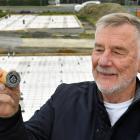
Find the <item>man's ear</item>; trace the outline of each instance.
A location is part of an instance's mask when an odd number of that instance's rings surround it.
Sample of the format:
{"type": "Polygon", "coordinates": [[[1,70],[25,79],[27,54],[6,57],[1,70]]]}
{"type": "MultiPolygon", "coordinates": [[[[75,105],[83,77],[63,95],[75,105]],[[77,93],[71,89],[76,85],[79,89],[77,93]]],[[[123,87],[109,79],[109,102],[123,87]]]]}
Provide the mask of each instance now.
{"type": "Polygon", "coordinates": [[[140,73],[140,57],[139,60],[138,69],[138,73],[140,73]]]}
{"type": "Polygon", "coordinates": [[[138,73],[140,73],[140,64],[138,68],[138,73]]]}
{"type": "Polygon", "coordinates": [[[140,46],[138,46],[138,73],[140,73],[140,46]]]}

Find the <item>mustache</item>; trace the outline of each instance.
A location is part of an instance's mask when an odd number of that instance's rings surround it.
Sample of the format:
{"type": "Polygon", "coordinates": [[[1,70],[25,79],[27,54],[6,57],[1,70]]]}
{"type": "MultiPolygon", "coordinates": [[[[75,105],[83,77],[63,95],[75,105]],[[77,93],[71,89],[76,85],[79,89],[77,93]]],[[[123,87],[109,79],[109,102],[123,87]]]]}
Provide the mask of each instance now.
{"type": "Polygon", "coordinates": [[[117,74],[117,72],[114,68],[106,67],[97,66],[96,69],[96,71],[104,74],[117,74]]]}

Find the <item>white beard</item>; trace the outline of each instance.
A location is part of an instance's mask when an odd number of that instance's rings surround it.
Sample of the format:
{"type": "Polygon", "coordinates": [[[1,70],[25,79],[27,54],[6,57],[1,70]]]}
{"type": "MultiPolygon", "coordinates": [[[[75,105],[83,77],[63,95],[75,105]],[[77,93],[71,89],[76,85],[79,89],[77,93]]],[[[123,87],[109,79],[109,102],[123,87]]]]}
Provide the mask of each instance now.
{"type": "MultiPolygon", "coordinates": [[[[95,79],[95,81],[98,87],[101,92],[102,93],[108,95],[110,95],[118,93],[124,90],[125,89],[135,80],[136,76],[132,77],[128,79],[128,76],[126,75],[125,74],[122,78],[124,79],[119,80],[116,84],[111,87],[107,87],[106,85],[106,87],[102,86],[102,84],[97,80],[96,79],[94,75],[94,70],[93,72],[93,76],[95,79]]],[[[98,72],[102,72],[108,74],[117,74],[117,71],[115,69],[111,68],[103,68],[99,66],[97,66],[96,69],[98,72]]],[[[107,81],[105,82],[109,82],[111,81],[107,81]]]]}
{"type": "Polygon", "coordinates": [[[116,94],[122,91],[128,87],[132,82],[134,79],[134,78],[130,80],[125,80],[121,81],[121,83],[116,84],[118,85],[113,85],[115,86],[108,88],[110,87],[103,87],[97,80],[96,82],[97,86],[101,92],[102,93],[108,95],[116,94]]]}

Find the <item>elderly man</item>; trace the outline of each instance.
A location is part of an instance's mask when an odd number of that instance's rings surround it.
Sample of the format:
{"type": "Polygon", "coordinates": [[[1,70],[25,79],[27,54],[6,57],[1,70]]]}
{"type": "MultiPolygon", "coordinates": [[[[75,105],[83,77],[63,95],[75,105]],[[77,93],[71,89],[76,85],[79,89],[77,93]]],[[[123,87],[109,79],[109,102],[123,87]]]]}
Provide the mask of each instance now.
{"type": "Polygon", "coordinates": [[[57,88],[55,93],[40,110],[37,111],[29,121],[23,122],[19,104],[20,91],[19,88],[9,88],[2,84],[0,87],[0,140],[126,140],[140,140],[140,82],[136,75],[140,69],[140,21],[135,17],[129,14],[123,13],[117,13],[113,14],[110,14],[103,17],[97,22],[95,37],[95,46],[92,55],[92,69],[95,82],[85,82],[69,84],[62,84],[57,88]]]}

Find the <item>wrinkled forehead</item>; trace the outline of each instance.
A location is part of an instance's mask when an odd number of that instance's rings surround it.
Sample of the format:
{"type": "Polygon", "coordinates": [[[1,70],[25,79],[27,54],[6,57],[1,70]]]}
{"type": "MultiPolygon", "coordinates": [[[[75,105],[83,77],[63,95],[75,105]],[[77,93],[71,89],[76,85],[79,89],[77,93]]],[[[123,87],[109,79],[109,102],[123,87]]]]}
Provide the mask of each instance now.
{"type": "Polygon", "coordinates": [[[105,44],[112,45],[130,47],[132,50],[132,46],[134,48],[138,46],[139,46],[138,43],[139,42],[137,38],[138,37],[136,33],[137,31],[135,27],[131,25],[127,24],[126,24],[119,26],[115,27],[110,26],[99,28],[96,30],[95,37],[95,43],[101,44],[105,44]]]}
{"type": "Polygon", "coordinates": [[[95,40],[98,36],[102,37],[100,36],[104,37],[106,36],[113,39],[115,36],[115,38],[119,38],[124,40],[133,39],[135,38],[135,40],[138,35],[137,29],[133,26],[129,24],[122,24],[124,25],[114,26],[109,26],[103,27],[105,26],[100,26],[96,29],[95,36],[95,40]]]}

